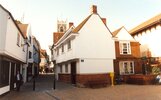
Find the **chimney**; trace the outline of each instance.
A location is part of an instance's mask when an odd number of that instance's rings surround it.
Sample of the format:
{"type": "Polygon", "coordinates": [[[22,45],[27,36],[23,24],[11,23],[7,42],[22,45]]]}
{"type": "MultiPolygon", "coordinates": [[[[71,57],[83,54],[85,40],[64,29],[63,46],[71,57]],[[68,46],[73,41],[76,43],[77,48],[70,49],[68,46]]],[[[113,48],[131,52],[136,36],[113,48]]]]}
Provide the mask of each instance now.
{"type": "Polygon", "coordinates": [[[101,18],[104,24],[106,25],[106,18],[101,18]]]}
{"type": "Polygon", "coordinates": [[[73,22],[69,22],[69,28],[75,24],[73,22]]]}
{"type": "Polygon", "coordinates": [[[91,10],[91,14],[97,14],[97,6],[96,5],[92,5],[91,10]]]}

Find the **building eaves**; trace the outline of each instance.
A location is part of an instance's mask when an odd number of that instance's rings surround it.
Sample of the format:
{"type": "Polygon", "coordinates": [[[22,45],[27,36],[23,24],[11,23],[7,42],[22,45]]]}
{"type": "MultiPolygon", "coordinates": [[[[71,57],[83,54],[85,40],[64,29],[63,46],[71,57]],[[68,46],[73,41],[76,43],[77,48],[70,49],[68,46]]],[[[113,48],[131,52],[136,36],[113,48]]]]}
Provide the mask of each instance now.
{"type": "Polygon", "coordinates": [[[113,37],[115,37],[120,31],[123,27],[122,25],[122,27],[118,29],[113,32],[112,33],[113,37]]]}
{"type": "Polygon", "coordinates": [[[25,39],[25,37],[17,24],[14,19],[11,13],[5,8],[0,4],[0,7],[9,14],[9,15],[17,28],[24,39],[25,39]]]}
{"type": "Polygon", "coordinates": [[[73,33],[78,33],[79,31],[85,24],[91,16],[93,14],[90,15],[79,24],[72,32],[73,33]]]}
{"type": "Polygon", "coordinates": [[[156,16],[148,20],[137,26],[128,32],[132,35],[136,34],[136,33],[146,29],[158,23],[161,23],[161,13],[156,16]]]}

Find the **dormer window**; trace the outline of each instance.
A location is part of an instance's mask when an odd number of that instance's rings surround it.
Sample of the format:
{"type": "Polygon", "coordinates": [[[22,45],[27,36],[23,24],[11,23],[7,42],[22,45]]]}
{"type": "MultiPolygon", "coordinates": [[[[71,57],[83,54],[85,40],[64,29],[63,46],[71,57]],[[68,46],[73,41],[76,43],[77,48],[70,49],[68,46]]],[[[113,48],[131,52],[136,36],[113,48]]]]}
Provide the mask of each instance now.
{"type": "Polygon", "coordinates": [[[131,49],[130,42],[121,42],[119,43],[120,49],[120,54],[126,54],[124,55],[128,54],[131,54],[131,49]]]}

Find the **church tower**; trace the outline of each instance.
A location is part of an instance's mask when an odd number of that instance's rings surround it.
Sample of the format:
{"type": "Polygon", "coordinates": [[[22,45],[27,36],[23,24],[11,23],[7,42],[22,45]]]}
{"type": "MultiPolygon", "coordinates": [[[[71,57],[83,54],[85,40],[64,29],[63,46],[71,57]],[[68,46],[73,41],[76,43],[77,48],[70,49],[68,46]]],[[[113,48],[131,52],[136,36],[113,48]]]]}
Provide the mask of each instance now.
{"type": "Polygon", "coordinates": [[[67,29],[67,25],[66,21],[60,20],[62,21],[57,20],[57,32],[61,32],[64,33],[67,29]]]}

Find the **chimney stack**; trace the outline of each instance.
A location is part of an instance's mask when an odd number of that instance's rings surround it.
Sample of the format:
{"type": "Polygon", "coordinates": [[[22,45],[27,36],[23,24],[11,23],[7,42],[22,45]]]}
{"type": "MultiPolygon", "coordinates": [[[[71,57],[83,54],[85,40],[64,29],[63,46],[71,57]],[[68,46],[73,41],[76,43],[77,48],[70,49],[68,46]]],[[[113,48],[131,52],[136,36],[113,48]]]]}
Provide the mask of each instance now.
{"type": "Polygon", "coordinates": [[[91,10],[91,14],[97,14],[97,6],[96,5],[92,5],[91,10]]]}
{"type": "Polygon", "coordinates": [[[69,28],[75,24],[73,22],[69,22],[69,28]]]}
{"type": "Polygon", "coordinates": [[[104,24],[106,25],[106,18],[101,18],[104,24]]]}

